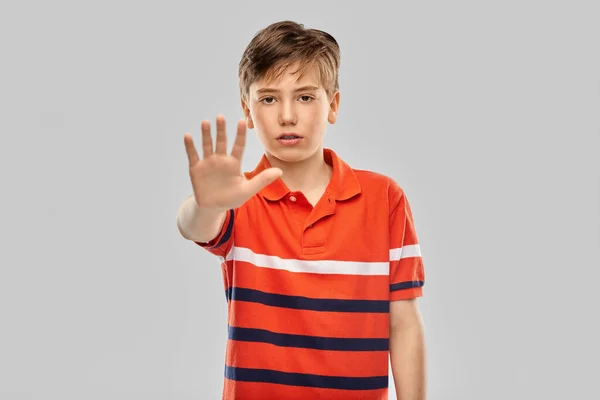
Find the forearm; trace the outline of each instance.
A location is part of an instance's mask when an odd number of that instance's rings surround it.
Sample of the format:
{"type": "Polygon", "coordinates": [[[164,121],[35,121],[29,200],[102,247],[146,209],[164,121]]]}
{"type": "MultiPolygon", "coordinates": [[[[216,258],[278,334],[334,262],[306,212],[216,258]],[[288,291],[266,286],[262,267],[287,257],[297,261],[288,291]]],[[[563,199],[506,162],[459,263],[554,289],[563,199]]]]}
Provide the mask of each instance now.
{"type": "Polygon", "coordinates": [[[194,196],[190,196],[182,203],[178,210],[177,217],[177,224],[179,231],[184,238],[200,242],[208,242],[217,236],[221,229],[226,217],[226,212],[198,208],[194,196]]]}
{"type": "Polygon", "coordinates": [[[398,400],[426,400],[426,351],[423,325],[419,322],[406,327],[402,327],[392,328],[390,332],[390,355],[392,368],[392,372],[398,400]]]}

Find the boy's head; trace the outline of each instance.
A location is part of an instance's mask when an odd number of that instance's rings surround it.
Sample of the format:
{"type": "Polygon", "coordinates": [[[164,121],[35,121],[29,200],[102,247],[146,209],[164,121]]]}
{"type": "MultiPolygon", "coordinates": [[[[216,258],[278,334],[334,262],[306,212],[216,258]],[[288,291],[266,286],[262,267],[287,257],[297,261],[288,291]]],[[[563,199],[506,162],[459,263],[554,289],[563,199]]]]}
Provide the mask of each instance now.
{"type": "Polygon", "coordinates": [[[240,93],[242,106],[249,129],[256,128],[257,134],[267,152],[284,162],[299,162],[312,156],[322,149],[322,142],[327,123],[335,123],[339,104],[338,72],[340,61],[340,52],[338,44],[332,36],[322,31],[314,29],[305,29],[303,25],[290,21],[282,21],[270,25],[257,33],[246,48],[239,65],[240,93]],[[279,139],[282,134],[294,134],[301,137],[296,143],[279,139]]]}

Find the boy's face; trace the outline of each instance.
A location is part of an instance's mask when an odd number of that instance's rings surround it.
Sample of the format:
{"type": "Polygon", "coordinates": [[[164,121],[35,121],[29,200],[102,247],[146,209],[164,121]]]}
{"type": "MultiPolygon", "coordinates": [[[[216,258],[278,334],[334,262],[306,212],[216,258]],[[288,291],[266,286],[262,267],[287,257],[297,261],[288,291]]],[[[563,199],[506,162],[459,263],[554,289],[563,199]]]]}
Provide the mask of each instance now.
{"type": "Polygon", "coordinates": [[[297,65],[291,65],[275,82],[267,82],[260,80],[252,84],[249,89],[247,105],[242,99],[242,104],[248,127],[256,129],[257,134],[267,153],[282,161],[291,163],[305,160],[322,150],[322,145],[327,123],[335,124],[339,102],[339,91],[329,98],[318,77],[318,72],[315,67],[307,69],[303,77],[297,81],[299,74],[291,74],[297,69],[297,65]],[[302,137],[295,142],[279,139],[281,134],[292,134],[302,137]]]}

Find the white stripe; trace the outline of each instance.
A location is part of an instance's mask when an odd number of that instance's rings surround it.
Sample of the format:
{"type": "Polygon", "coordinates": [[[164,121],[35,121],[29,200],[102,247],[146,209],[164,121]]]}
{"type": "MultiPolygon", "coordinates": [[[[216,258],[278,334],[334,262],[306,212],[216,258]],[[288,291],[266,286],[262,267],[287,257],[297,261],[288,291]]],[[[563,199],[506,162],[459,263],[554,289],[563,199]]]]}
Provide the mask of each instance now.
{"type": "Polygon", "coordinates": [[[232,259],[230,256],[231,253],[234,246],[234,238],[231,239],[232,243],[232,246],[229,251],[225,256],[226,257],[218,256],[217,256],[221,263],[223,263],[227,260],[228,261],[232,259]]]}
{"type": "Polygon", "coordinates": [[[283,259],[279,257],[255,253],[251,250],[247,248],[233,247],[232,251],[227,255],[227,260],[236,260],[250,263],[258,267],[267,268],[303,273],[330,274],[355,275],[381,275],[385,276],[389,275],[389,262],[366,262],[323,260],[311,260],[283,259]]]}
{"type": "Polygon", "coordinates": [[[422,256],[419,244],[415,244],[413,245],[408,245],[400,248],[390,249],[389,253],[390,261],[397,261],[403,258],[418,257],[422,256]]]}

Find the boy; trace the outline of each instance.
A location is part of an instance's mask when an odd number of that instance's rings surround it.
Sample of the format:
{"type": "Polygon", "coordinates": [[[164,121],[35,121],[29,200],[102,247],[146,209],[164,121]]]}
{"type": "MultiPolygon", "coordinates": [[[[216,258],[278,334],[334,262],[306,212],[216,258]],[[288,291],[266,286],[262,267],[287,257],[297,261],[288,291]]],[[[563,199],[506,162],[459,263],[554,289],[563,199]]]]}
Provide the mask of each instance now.
{"type": "Polygon", "coordinates": [[[190,134],[184,135],[193,193],[179,208],[177,221],[180,234],[220,258],[228,306],[229,335],[227,345],[223,399],[355,399],[367,400],[388,399],[388,361],[390,356],[398,400],[425,400],[425,353],[423,326],[415,298],[422,296],[424,270],[409,203],[401,187],[390,178],[373,172],[352,169],[330,149],[322,148],[327,123],[336,123],[340,98],[338,84],[339,46],[330,34],[286,20],[271,25],[256,34],[244,52],[239,68],[241,104],[246,119],[239,121],[232,153],[228,156],[224,117],[217,116],[216,145],[214,149],[208,120],[202,122],[202,160],[197,153],[190,134]],[[241,160],[248,128],[254,128],[266,151],[254,171],[241,173],[241,160]]]}

